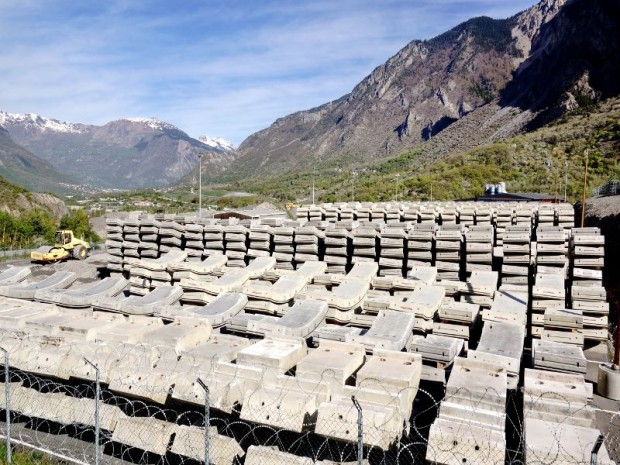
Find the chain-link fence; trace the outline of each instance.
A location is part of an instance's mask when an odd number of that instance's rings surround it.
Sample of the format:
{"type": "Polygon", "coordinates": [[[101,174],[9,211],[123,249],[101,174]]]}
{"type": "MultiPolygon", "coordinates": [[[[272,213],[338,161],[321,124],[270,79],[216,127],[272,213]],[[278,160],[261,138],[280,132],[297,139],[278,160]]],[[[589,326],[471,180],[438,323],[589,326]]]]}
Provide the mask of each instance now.
{"type": "Polygon", "coordinates": [[[67,462],[94,464],[105,463],[191,464],[208,462],[214,464],[287,464],[342,463],[395,464],[431,463],[452,464],[611,463],[607,457],[618,453],[620,421],[619,412],[607,412],[606,428],[596,428],[598,414],[578,400],[569,387],[564,392],[538,390],[536,396],[522,389],[497,389],[485,379],[477,379],[465,388],[451,388],[440,382],[419,381],[423,367],[404,357],[398,370],[381,356],[366,355],[365,366],[376,362],[380,368],[363,372],[348,358],[330,360],[329,367],[311,376],[286,367],[281,363],[232,363],[238,349],[231,339],[220,338],[208,353],[197,353],[180,333],[175,344],[156,344],[75,340],[28,334],[18,331],[0,331],[0,381],[0,431],[9,447],[28,446],[45,452],[67,462]]]}

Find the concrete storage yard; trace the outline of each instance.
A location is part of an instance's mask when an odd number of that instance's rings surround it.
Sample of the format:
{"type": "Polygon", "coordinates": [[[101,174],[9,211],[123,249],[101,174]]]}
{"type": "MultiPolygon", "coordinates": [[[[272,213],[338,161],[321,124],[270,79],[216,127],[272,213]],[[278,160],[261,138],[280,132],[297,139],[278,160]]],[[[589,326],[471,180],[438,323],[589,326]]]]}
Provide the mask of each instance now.
{"type": "Polygon", "coordinates": [[[567,221],[572,206],[528,203],[435,203],[335,204],[298,207],[296,219],[220,220],[182,216],[149,216],[107,220],[106,252],[83,262],[68,262],[47,267],[11,268],[0,277],[0,346],[9,353],[10,379],[2,378],[4,393],[8,388],[15,436],[26,443],[92,464],[95,422],[101,427],[101,462],[176,463],[205,460],[205,385],[209,390],[209,456],[211,463],[357,463],[358,456],[368,463],[488,464],[493,463],[590,463],[592,450],[601,436],[596,463],[615,463],[620,457],[617,373],[607,367],[610,352],[609,307],[603,285],[605,240],[597,228],[575,228],[567,221]],[[98,367],[101,392],[98,423],[95,419],[95,370],[88,362],[98,367]]]}

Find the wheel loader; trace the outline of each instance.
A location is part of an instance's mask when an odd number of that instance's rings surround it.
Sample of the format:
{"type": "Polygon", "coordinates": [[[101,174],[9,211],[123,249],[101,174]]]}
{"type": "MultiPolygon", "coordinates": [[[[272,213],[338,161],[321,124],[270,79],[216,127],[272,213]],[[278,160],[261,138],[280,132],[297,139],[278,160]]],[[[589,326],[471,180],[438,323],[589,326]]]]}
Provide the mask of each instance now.
{"type": "Polygon", "coordinates": [[[55,246],[42,246],[31,253],[31,260],[35,262],[55,262],[72,258],[80,260],[84,260],[87,256],[92,246],[86,241],[76,238],[71,230],[60,230],[55,233],[55,246]]]}

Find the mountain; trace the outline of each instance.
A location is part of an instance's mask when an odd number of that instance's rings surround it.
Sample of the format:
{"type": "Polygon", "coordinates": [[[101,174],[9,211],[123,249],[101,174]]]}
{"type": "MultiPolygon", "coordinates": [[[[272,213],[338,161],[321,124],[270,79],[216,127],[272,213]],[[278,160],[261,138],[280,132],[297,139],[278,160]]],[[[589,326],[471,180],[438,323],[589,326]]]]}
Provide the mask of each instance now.
{"type": "Polygon", "coordinates": [[[9,182],[23,187],[29,190],[41,192],[52,192],[61,194],[68,193],[73,191],[73,181],[70,177],[60,173],[49,163],[14,142],[10,136],[7,130],[0,126],[0,176],[9,182]]]}
{"type": "Polygon", "coordinates": [[[483,17],[472,19],[435,38],[425,41],[414,40],[363,80],[347,95],[318,107],[278,119],[271,126],[248,137],[238,148],[239,158],[221,178],[226,181],[309,170],[313,166],[339,169],[373,163],[418,148],[423,157],[438,158],[538,127],[570,109],[618,94],[619,38],[620,24],[618,20],[620,0],[544,0],[531,8],[504,21],[483,17]]]}
{"type": "Polygon", "coordinates": [[[33,210],[41,210],[49,213],[56,218],[60,218],[67,213],[65,203],[53,194],[38,192],[30,192],[26,189],[20,186],[7,181],[4,177],[0,176],[0,211],[16,216],[20,216],[33,210]]]}
{"type": "Polygon", "coordinates": [[[219,137],[214,138],[207,136],[199,136],[198,140],[202,142],[206,145],[213,148],[222,150],[227,151],[232,151],[236,150],[236,146],[231,142],[223,138],[219,137]]]}
{"type": "Polygon", "coordinates": [[[209,144],[192,138],[174,125],[152,118],[126,118],[110,122],[102,126],[67,123],[33,114],[23,115],[0,112],[0,125],[6,129],[13,140],[44,160],[57,169],[73,177],[78,183],[96,188],[110,188],[129,189],[165,186],[179,179],[196,167],[199,154],[203,154],[202,161],[207,180],[225,169],[237,156],[236,152],[216,143],[209,144]]]}

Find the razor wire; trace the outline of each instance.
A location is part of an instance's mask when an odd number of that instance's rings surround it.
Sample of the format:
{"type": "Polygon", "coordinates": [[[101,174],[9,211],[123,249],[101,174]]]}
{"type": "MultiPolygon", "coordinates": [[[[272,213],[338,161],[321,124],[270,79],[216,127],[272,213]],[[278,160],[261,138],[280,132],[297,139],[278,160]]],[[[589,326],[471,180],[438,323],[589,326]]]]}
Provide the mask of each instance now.
{"type": "MultiPolygon", "coordinates": [[[[160,345],[73,341],[0,330],[0,346],[8,354],[0,372],[4,393],[0,407],[0,432],[14,447],[26,445],[75,463],[204,464],[206,454],[212,464],[297,463],[366,463],[376,465],[426,463],[522,464],[527,463],[553,463],[574,449],[574,444],[565,444],[561,437],[563,425],[591,423],[591,408],[553,391],[528,397],[521,390],[497,391],[491,388],[462,388],[447,394],[441,382],[397,387],[381,379],[347,380],[342,386],[334,384],[335,374],[327,370],[313,381],[298,379],[294,370],[279,375],[267,368],[254,380],[240,372],[218,379],[216,366],[227,358],[219,353],[208,364],[177,348],[160,345]],[[544,451],[528,449],[528,418],[534,418],[551,404],[564,414],[556,417],[547,435],[551,443],[544,451]]],[[[620,445],[620,412],[610,412],[606,430],[601,431],[606,451],[617,456],[620,445]]],[[[576,463],[590,463],[597,439],[585,438],[578,446],[584,454],[576,463]]],[[[596,463],[602,463],[600,451],[596,450],[596,463]]]]}

